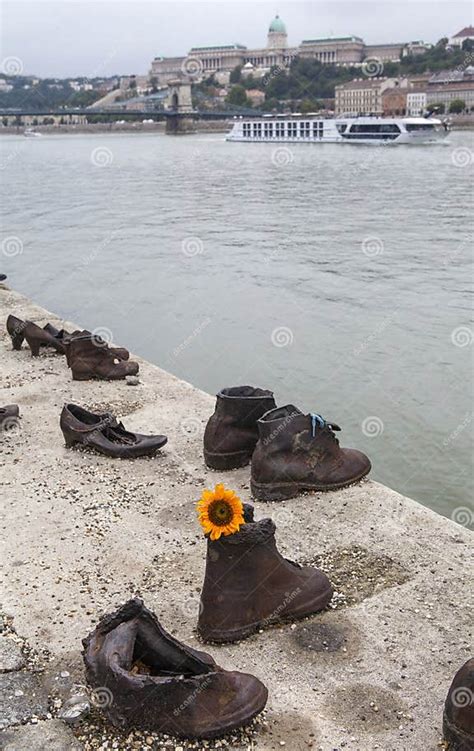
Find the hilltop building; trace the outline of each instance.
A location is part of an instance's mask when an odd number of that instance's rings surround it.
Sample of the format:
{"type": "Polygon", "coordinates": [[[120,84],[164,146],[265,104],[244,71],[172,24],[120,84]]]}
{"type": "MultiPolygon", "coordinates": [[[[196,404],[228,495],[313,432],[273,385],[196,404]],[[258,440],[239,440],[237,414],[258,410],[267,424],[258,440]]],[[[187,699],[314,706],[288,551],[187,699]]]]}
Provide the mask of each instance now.
{"type": "Polygon", "coordinates": [[[456,34],[450,38],[449,38],[448,42],[449,46],[462,48],[463,43],[467,40],[474,42],[474,26],[469,26],[464,28],[456,34]]]}
{"type": "Polygon", "coordinates": [[[365,58],[375,58],[381,62],[397,61],[406,54],[421,54],[431,46],[420,41],[403,43],[372,45],[366,45],[360,37],[352,36],[307,39],[302,41],[298,47],[289,47],[286,27],[282,19],[277,15],[269,25],[266,46],[258,49],[249,49],[244,45],[236,44],[201,47],[192,47],[186,57],[157,57],[152,61],[150,75],[159,86],[179,76],[187,76],[199,80],[213,74],[220,83],[228,83],[230,72],[238,66],[254,75],[263,76],[274,67],[287,67],[296,56],[317,59],[323,63],[344,66],[361,65],[365,58]]]}

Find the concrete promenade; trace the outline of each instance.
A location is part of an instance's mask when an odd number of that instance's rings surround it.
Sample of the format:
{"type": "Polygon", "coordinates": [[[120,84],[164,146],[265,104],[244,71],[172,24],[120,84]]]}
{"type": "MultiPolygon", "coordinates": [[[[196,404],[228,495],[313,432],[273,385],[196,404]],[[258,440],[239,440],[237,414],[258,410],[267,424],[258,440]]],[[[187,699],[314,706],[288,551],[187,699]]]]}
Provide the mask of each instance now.
{"type": "Polygon", "coordinates": [[[299,562],[317,562],[330,576],[337,592],[333,609],[298,623],[270,629],[236,645],[204,647],[222,666],[254,673],[269,687],[266,715],[251,728],[226,742],[190,743],[130,736],[128,740],[103,728],[96,715],[74,734],[54,717],[60,704],[84,681],[80,642],[101,614],[137,593],[177,638],[198,647],[195,627],[207,547],[196,518],[195,503],[203,488],[222,481],[249,502],[249,467],[223,474],[208,471],[202,460],[203,429],[215,399],[140,358],[140,385],[131,387],[124,382],[73,382],[64,357],[50,353],[33,359],[25,343],[21,351],[13,352],[4,325],[9,312],[38,323],[78,328],[0,284],[0,406],[18,402],[21,412],[20,428],[0,435],[2,501],[2,600],[7,626],[1,641],[0,656],[9,666],[0,676],[4,699],[0,747],[9,751],[52,749],[218,748],[302,751],[434,751],[441,747],[442,706],[451,680],[472,649],[472,534],[466,529],[372,480],[337,492],[310,494],[276,504],[255,503],[255,518],[272,517],[277,525],[277,542],[284,555],[299,562]],[[154,458],[126,462],[65,448],[58,421],[63,402],[72,401],[94,410],[112,410],[133,431],[167,434],[169,444],[154,458]]]}

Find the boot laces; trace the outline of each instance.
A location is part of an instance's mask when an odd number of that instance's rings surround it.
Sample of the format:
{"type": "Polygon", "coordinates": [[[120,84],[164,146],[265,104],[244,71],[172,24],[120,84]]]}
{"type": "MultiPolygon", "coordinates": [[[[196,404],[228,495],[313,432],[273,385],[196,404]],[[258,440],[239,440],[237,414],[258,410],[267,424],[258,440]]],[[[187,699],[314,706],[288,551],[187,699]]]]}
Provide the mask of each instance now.
{"type": "Polygon", "coordinates": [[[340,444],[333,430],[340,430],[339,426],[333,423],[327,421],[319,414],[311,413],[311,426],[312,438],[315,438],[319,430],[325,430],[326,432],[336,444],[340,444]]]}

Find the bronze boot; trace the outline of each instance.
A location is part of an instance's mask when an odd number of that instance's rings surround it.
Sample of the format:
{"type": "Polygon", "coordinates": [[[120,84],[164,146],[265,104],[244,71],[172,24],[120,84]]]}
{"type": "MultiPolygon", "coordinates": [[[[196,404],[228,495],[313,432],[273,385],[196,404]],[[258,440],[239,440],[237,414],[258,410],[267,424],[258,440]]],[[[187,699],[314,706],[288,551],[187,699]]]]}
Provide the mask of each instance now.
{"type": "Polygon", "coordinates": [[[244,639],[258,630],[279,622],[295,620],[315,613],[326,607],[330,601],[333,593],[331,585],[326,575],[314,567],[303,567],[284,558],[277,549],[275,538],[275,523],[270,519],[253,522],[253,507],[245,503],[244,517],[246,521],[237,532],[212,541],[208,537],[206,566],[197,631],[205,641],[224,643],[244,639]]]}
{"type": "Polygon", "coordinates": [[[223,388],[217,395],[215,411],[208,421],[204,436],[204,456],[206,465],[213,469],[226,470],[241,467],[247,465],[251,459],[258,437],[257,420],[267,411],[275,407],[275,402],[271,391],[249,386],[223,388]]]}
{"type": "Polygon", "coordinates": [[[225,670],[218,666],[210,655],[193,649],[180,642],[164,630],[154,614],[138,598],[129,601],[116,612],[102,618],[93,633],[83,640],[87,680],[95,690],[99,705],[111,723],[123,730],[151,730],[192,739],[213,738],[231,731],[251,721],[265,706],[268,694],[266,687],[255,677],[249,674],[225,670]]]}
{"type": "Polygon", "coordinates": [[[334,432],[340,430],[340,426],[325,421],[320,415],[310,414],[305,415],[292,404],[266,413],[258,422],[259,438],[253,457],[251,471],[251,487],[253,498],[264,501],[277,501],[293,497],[304,491],[322,491],[340,488],[358,481],[370,472],[371,464],[367,456],[358,450],[341,448],[334,432]]]}
{"type": "Polygon", "coordinates": [[[450,687],[445,704],[443,718],[443,732],[444,738],[449,744],[449,751],[473,751],[474,747],[474,658],[470,658],[457,672],[450,687]]]}
{"type": "Polygon", "coordinates": [[[69,345],[72,339],[75,338],[87,336],[93,336],[97,345],[109,348],[115,358],[122,360],[129,360],[129,352],[126,348],[110,346],[104,339],[87,330],[76,330],[70,334],[66,334],[64,338],[65,353],[68,366],[70,367],[69,356],[69,345]]]}
{"type": "Polygon", "coordinates": [[[73,380],[88,380],[92,379],[109,380],[123,379],[128,375],[137,375],[139,368],[138,362],[119,360],[111,349],[104,341],[93,336],[87,334],[72,338],[67,346],[68,352],[68,364],[72,371],[73,380]]]}

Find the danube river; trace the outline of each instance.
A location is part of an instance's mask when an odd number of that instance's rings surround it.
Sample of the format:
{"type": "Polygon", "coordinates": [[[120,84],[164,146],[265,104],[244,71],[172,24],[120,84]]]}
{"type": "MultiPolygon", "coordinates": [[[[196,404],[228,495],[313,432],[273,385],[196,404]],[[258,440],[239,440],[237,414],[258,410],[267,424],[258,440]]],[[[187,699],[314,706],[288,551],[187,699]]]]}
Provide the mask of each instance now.
{"type": "Polygon", "coordinates": [[[472,499],[471,445],[472,419],[471,227],[472,133],[459,131],[439,146],[381,148],[368,146],[235,144],[218,135],[169,136],[153,134],[6,136],[0,140],[1,196],[4,218],[0,271],[7,272],[12,286],[52,310],[104,335],[207,391],[245,383],[274,389],[279,404],[293,402],[304,410],[319,413],[342,426],[341,444],[361,448],[372,457],[374,478],[455,519],[472,499]]]}

